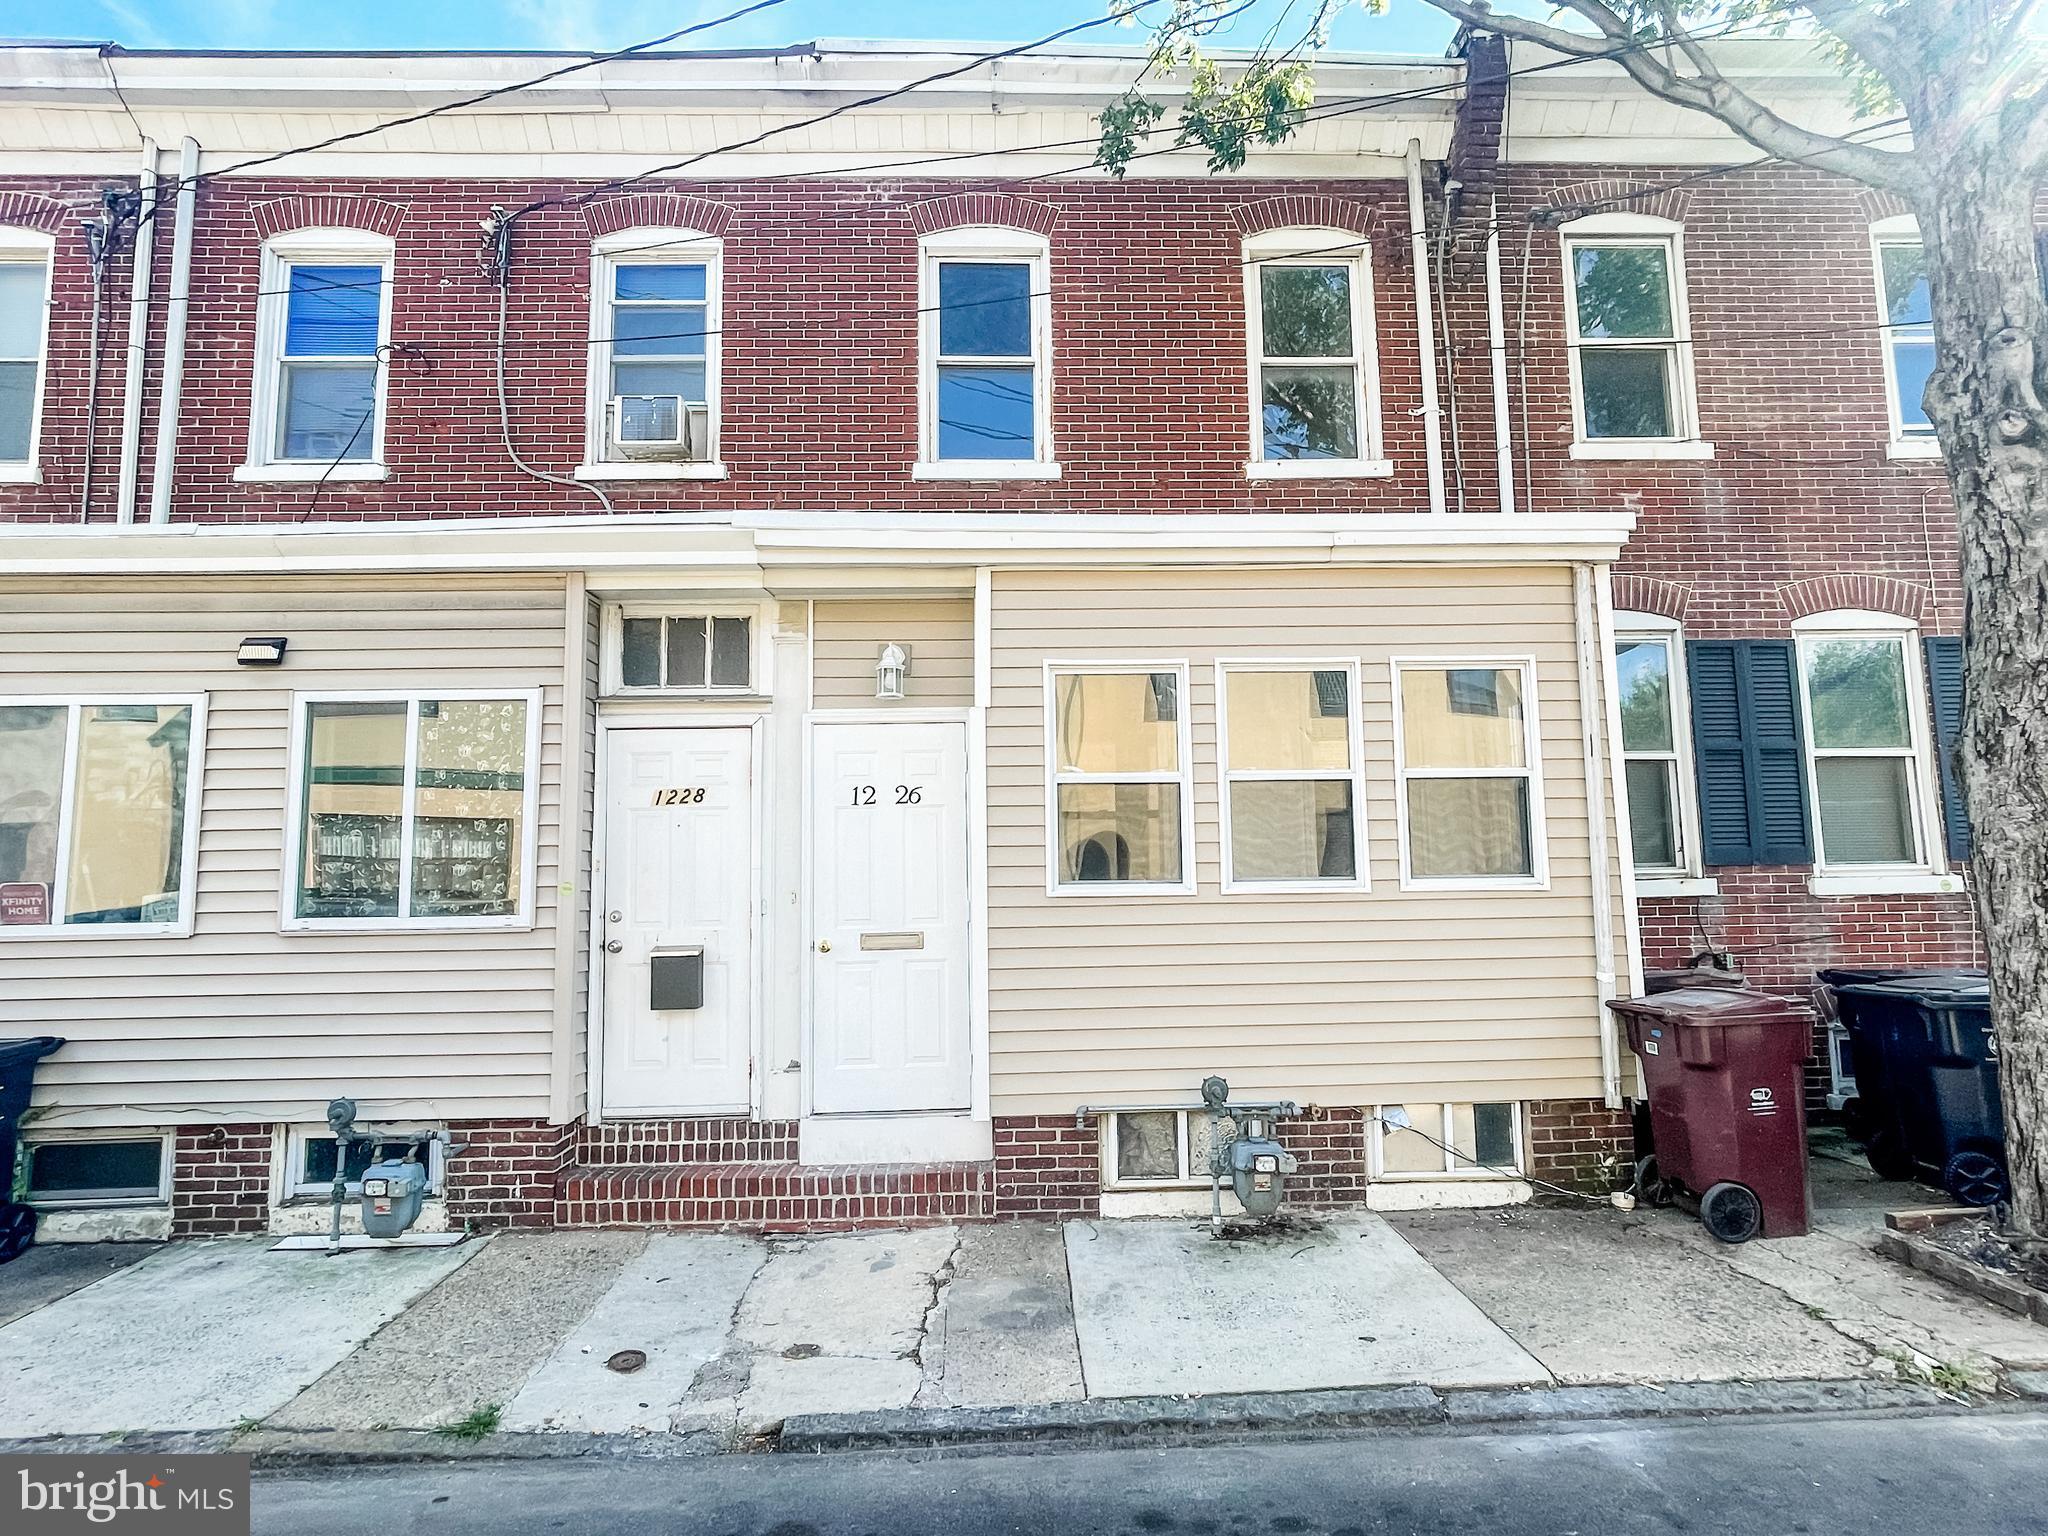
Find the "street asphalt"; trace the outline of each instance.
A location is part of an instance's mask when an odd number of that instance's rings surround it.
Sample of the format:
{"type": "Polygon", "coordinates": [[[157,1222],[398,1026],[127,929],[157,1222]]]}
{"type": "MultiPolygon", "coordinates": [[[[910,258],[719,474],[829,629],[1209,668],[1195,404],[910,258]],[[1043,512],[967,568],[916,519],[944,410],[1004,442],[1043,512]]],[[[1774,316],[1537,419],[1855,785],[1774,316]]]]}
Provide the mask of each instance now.
{"type": "Polygon", "coordinates": [[[454,1536],[570,1532],[574,1536],[923,1536],[1466,1536],[1635,1536],[1639,1533],[1830,1536],[1935,1532],[1953,1536],[2048,1532],[2048,1413],[1982,1412],[1927,1416],[1758,1418],[1484,1433],[1386,1431],[1313,1440],[957,1454],[764,1455],[699,1459],[633,1458],[341,1468],[259,1474],[253,1510],[257,1536],[454,1536]]]}

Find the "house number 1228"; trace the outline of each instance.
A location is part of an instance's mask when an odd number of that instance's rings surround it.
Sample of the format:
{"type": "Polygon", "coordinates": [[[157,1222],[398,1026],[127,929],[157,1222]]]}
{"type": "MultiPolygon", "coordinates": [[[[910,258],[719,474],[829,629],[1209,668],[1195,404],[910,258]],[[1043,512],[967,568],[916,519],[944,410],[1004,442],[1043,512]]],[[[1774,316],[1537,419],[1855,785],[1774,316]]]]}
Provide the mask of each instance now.
{"type": "Polygon", "coordinates": [[[653,805],[660,807],[703,803],[706,796],[706,786],[659,789],[653,792],[653,805]]]}

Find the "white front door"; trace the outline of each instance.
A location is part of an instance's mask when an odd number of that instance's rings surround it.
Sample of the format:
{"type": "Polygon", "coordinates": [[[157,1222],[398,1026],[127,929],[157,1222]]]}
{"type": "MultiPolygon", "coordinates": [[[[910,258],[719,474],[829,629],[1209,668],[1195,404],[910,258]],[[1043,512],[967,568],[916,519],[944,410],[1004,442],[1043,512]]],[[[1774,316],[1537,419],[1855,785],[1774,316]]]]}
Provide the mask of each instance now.
{"type": "Polygon", "coordinates": [[[750,1106],[752,1028],[753,736],[747,728],[623,728],[606,731],[603,908],[594,924],[603,970],[602,1108],[609,1115],[748,1110],[750,1106]],[[701,997],[690,1007],[692,952],[701,950],[701,997]]]}
{"type": "Polygon", "coordinates": [[[968,949],[968,821],[965,726],[958,723],[817,723],[813,729],[813,984],[812,1102],[815,1113],[896,1112],[966,1109],[970,1094],[970,1000],[968,949]]]}

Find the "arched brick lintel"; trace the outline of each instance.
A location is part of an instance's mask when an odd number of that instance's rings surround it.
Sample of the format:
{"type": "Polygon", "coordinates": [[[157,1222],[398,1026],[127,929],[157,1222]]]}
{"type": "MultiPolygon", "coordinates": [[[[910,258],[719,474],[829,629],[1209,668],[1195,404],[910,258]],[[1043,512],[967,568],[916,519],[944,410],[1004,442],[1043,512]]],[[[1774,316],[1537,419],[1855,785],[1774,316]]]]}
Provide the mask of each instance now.
{"type": "Polygon", "coordinates": [[[1791,618],[1796,619],[1834,610],[1853,609],[1892,614],[1917,622],[1928,609],[1930,594],[1926,587],[1892,578],[1866,574],[1836,574],[1787,584],[1778,589],[1778,597],[1791,618]]]}
{"type": "Polygon", "coordinates": [[[716,238],[724,238],[734,216],[730,206],[699,197],[657,190],[607,198],[584,205],[581,213],[593,239],[635,228],[682,229],[697,231],[716,238]]]}
{"type": "Polygon", "coordinates": [[[0,192],[0,226],[27,228],[54,234],[62,230],[69,212],[65,204],[48,197],[24,191],[0,192]]]}
{"type": "Polygon", "coordinates": [[[406,206],[383,199],[349,195],[293,195],[262,202],[251,208],[249,216],[260,241],[296,230],[315,228],[363,230],[394,239],[407,214],[406,206]]]}
{"type": "Polygon", "coordinates": [[[1058,210],[1042,202],[1003,193],[987,192],[959,192],[914,204],[907,210],[913,226],[920,236],[946,229],[983,226],[1024,230],[1049,239],[1058,218],[1058,210]]]}
{"type": "Polygon", "coordinates": [[[1640,213],[1683,224],[1690,197],[1689,190],[1666,188],[1650,193],[1641,185],[1621,178],[1596,178],[1553,189],[1546,200],[1552,207],[1562,209],[1585,209],[1590,213],[1640,213]]]}
{"type": "Polygon", "coordinates": [[[1651,614],[1683,622],[1689,607],[1690,589],[1674,582],[1632,574],[1619,574],[1614,579],[1613,606],[1619,612],[1651,614]]]}
{"type": "Polygon", "coordinates": [[[1374,206],[1327,194],[1301,192],[1284,194],[1243,205],[1232,210],[1232,216],[1242,234],[1247,237],[1271,231],[1292,228],[1328,228],[1371,238],[1380,219],[1380,210],[1374,206]]]}

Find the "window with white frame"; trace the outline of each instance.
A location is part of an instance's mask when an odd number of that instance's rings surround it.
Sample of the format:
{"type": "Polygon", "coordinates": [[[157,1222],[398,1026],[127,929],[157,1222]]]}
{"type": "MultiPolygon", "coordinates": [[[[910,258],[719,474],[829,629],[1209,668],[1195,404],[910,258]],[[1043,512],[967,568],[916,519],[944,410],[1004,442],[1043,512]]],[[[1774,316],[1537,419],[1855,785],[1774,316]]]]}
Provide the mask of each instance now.
{"type": "Polygon", "coordinates": [[[1396,743],[1404,882],[1421,887],[1540,883],[1545,878],[1531,662],[1461,661],[1395,661],[1396,743]]]}
{"type": "MultiPolygon", "coordinates": [[[[427,1170],[427,1193],[441,1194],[443,1186],[445,1148],[438,1138],[422,1143],[410,1136],[401,1135],[350,1141],[344,1171],[346,1188],[351,1195],[360,1196],[362,1175],[371,1164],[386,1160],[401,1160],[414,1149],[427,1170]]],[[[311,1128],[293,1128],[287,1147],[288,1195],[301,1198],[322,1198],[330,1196],[338,1159],[338,1139],[311,1128]]]]}
{"type": "Polygon", "coordinates": [[[1359,888],[1363,883],[1361,754],[1355,661],[1323,663],[1220,662],[1217,667],[1224,823],[1224,884],[1226,889],[1359,888]]]}
{"type": "Polygon", "coordinates": [[[202,748],[204,702],[201,696],[174,698],[0,698],[0,936],[52,931],[189,932],[197,823],[197,768],[202,748]]]}
{"type": "Polygon", "coordinates": [[[1912,216],[1883,221],[1872,229],[1892,436],[1896,441],[1934,442],[1934,429],[1922,403],[1935,360],[1926,253],[1912,216]]]}
{"type": "Polygon", "coordinates": [[[1194,1187],[1210,1182],[1209,1159],[1220,1128],[1207,1110],[1118,1110],[1101,1118],[1104,1187],[1119,1189],[1194,1187]]]}
{"type": "Polygon", "coordinates": [[[1041,236],[1007,229],[955,229],[929,235],[921,244],[921,422],[920,473],[989,477],[1057,474],[1051,446],[1049,245],[1041,236]]]}
{"type": "Polygon", "coordinates": [[[1049,819],[1052,859],[1051,887],[1058,892],[1108,888],[1160,891],[1191,891],[1192,793],[1184,663],[1126,665],[1055,665],[1048,668],[1049,819]]]}
{"type": "Polygon", "coordinates": [[[27,1201],[39,1206],[155,1203],[168,1199],[168,1138],[160,1131],[36,1137],[24,1143],[27,1201]]]}
{"type": "Polygon", "coordinates": [[[1380,429],[1369,244],[1360,237],[1333,230],[1295,230],[1259,235],[1244,244],[1250,344],[1252,473],[1360,471],[1381,459],[1380,429]]]}
{"type": "Polygon", "coordinates": [[[1618,615],[1616,619],[1616,681],[1620,699],[1621,745],[1634,861],[1638,874],[1675,878],[1692,872],[1696,865],[1696,816],[1692,804],[1688,709],[1681,635],[1675,624],[1650,616],[1618,615]]]}
{"type": "Polygon", "coordinates": [[[1563,226],[1569,364],[1577,441],[1584,446],[1688,442],[1696,437],[1691,348],[1682,267],[1681,227],[1664,220],[1609,214],[1576,220],[1563,226]]]}
{"type": "Polygon", "coordinates": [[[38,455],[54,239],[39,231],[0,227],[0,479],[33,477],[38,455]]]}
{"type": "Polygon", "coordinates": [[[345,477],[382,466],[393,244],[388,238],[364,231],[331,229],[292,232],[265,243],[261,262],[256,331],[257,353],[248,469],[345,477]]]}
{"type": "Polygon", "coordinates": [[[382,920],[448,926],[513,926],[531,921],[540,702],[539,693],[440,693],[347,697],[301,695],[296,704],[294,869],[287,889],[286,925],[304,927],[382,920]]]}
{"type": "Polygon", "coordinates": [[[619,627],[617,688],[654,691],[754,693],[754,615],[747,613],[673,613],[656,615],[627,612],[621,617],[619,627]]]}
{"type": "Polygon", "coordinates": [[[722,304],[722,243],[698,232],[642,228],[608,236],[596,245],[593,297],[588,465],[714,465],[718,458],[722,304]]]}
{"type": "Polygon", "coordinates": [[[1374,1112],[1373,1177],[1382,1179],[1409,1180],[1514,1176],[1523,1172],[1520,1104],[1512,1102],[1476,1102],[1472,1103],[1417,1103],[1380,1107],[1374,1112]]]}
{"type": "Polygon", "coordinates": [[[1926,823],[1933,800],[1928,770],[1919,655],[1913,627],[1884,614],[1819,614],[1794,626],[1805,709],[1809,787],[1818,825],[1817,863],[1820,869],[1927,869],[1933,842],[1926,823]]]}

